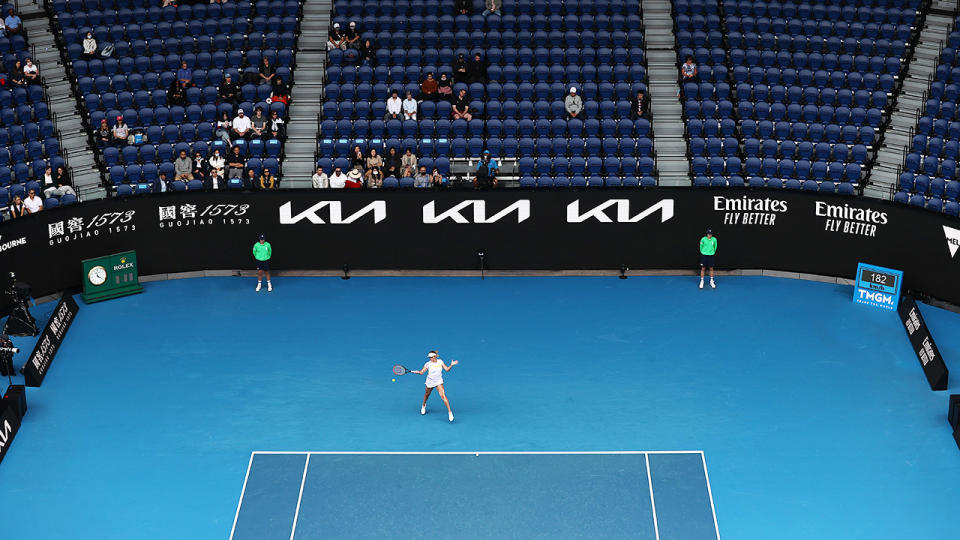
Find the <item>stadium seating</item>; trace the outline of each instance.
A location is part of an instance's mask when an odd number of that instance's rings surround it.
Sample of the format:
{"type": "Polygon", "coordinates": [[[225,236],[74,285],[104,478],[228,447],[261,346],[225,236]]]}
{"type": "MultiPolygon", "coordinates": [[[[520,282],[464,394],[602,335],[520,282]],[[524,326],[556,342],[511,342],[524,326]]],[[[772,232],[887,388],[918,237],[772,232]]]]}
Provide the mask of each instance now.
{"type": "MultiPolygon", "coordinates": [[[[630,187],[655,185],[652,136],[648,118],[632,119],[630,101],[647,82],[641,17],[638,3],[626,0],[591,0],[574,3],[551,0],[504,4],[502,17],[480,15],[483,2],[475,2],[474,15],[454,15],[455,2],[426,3],[417,1],[336,0],[334,21],[344,27],[354,20],[364,37],[370,37],[378,48],[377,63],[362,63],[337,48],[329,53],[320,141],[318,145],[318,166],[343,157],[356,144],[366,151],[375,147],[381,154],[392,148],[411,148],[423,164],[447,164],[449,158],[477,157],[487,149],[497,158],[517,158],[521,186],[532,187],[625,185],[630,187]],[[417,122],[384,121],[385,103],[391,91],[419,93],[419,84],[427,73],[453,75],[454,63],[460,53],[468,59],[479,53],[488,66],[485,82],[455,82],[452,94],[468,89],[474,121],[452,120],[449,102],[421,102],[417,122]],[[563,101],[572,85],[585,104],[582,118],[567,120],[563,101]]],[[[387,178],[386,186],[405,186],[405,179],[387,178]]]]}
{"type": "Polygon", "coordinates": [[[744,0],[674,0],[676,32],[679,62],[691,55],[698,67],[698,79],[682,84],[683,111],[695,185],[730,185],[768,186],[851,193],[862,177],[862,169],[872,154],[876,137],[887,116],[887,103],[902,69],[901,62],[916,19],[919,1],[853,0],[822,4],[744,0]]]}
{"type": "MultiPolygon", "coordinates": [[[[57,167],[64,166],[64,161],[60,154],[60,145],[51,120],[42,85],[17,86],[11,83],[9,75],[16,69],[16,62],[22,62],[31,55],[27,39],[22,35],[0,36],[0,52],[3,56],[3,68],[0,77],[4,84],[0,85],[0,106],[2,113],[0,120],[0,211],[5,210],[14,193],[24,194],[29,183],[37,189],[37,195],[42,197],[43,193],[36,181],[42,181],[46,166],[57,167]]],[[[11,4],[4,4],[1,9],[4,14],[15,7],[11,4]]],[[[49,205],[58,205],[55,199],[49,205]]]]}
{"type": "Polygon", "coordinates": [[[960,146],[960,119],[957,114],[957,104],[960,99],[960,28],[960,16],[953,21],[955,26],[941,55],[922,115],[918,122],[899,181],[899,191],[895,197],[896,201],[954,215],[960,214],[960,179],[957,168],[958,150],[960,146]]]}
{"type": "MultiPolygon", "coordinates": [[[[199,150],[205,157],[218,147],[225,156],[230,148],[215,133],[215,122],[224,111],[232,120],[238,107],[251,114],[255,107],[262,107],[266,115],[275,110],[283,117],[287,114],[283,102],[267,103],[271,90],[269,85],[242,84],[242,98],[237,105],[217,102],[217,88],[227,73],[240,85],[246,72],[255,74],[262,58],[269,58],[279,76],[291,86],[300,6],[299,0],[242,0],[219,3],[182,4],[177,7],[160,7],[160,3],[143,0],[81,1],[51,0],[51,5],[67,48],[67,55],[92,129],[96,129],[104,118],[112,129],[118,116],[122,116],[133,132],[139,130],[148,138],[144,144],[121,149],[104,148],[100,157],[112,183],[140,183],[144,169],[163,171],[182,148],[191,156],[199,150]],[[183,61],[192,72],[192,86],[187,91],[185,106],[168,105],[166,92],[171,86],[183,61]],[[83,58],[81,41],[90,30],[99,44],[111,43],[115,49],[110,57],[83,58]]],[[[256,152],[261,146],[240,145],[249,166],[259,172],[264,163],[278,174],[280,141],[271,141],[262,148],[277,148],[277,154],[262,162],[256,152]]]]}

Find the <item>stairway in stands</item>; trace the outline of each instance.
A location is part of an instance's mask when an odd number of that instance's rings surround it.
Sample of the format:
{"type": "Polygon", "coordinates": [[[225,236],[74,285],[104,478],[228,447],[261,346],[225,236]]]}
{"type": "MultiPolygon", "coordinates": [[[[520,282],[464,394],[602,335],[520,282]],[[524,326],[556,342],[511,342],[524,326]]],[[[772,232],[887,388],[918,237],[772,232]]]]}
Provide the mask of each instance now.
{"type": "Polygon", "coordinates": [[[303,0],[303,13],[297,50],[297,68],[295,75],[297,82],[293,90],[287,130],[284,159],[282,166],[285,188],[311,188],[311,177],[315,169],[315,156],[320,125],[319,120],[322,107],[323,81],[326,62],[326,45],[332,7],[331,0],[303,0]]]}

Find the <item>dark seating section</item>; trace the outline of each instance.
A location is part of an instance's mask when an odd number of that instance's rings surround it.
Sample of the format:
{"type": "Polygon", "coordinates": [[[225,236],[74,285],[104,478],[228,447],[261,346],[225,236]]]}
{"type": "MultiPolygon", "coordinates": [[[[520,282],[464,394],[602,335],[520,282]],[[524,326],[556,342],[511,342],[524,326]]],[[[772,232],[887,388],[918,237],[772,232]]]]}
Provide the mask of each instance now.
{"type": "MultiPolygon", "coordinates": [[[[112,185],[130,184],[121,193],[151,192],[159,189],[159,173],[165,173],[170,181],[174,178],[172,162],[182,149],[192,156],[199,150],[205,158],[218,148],[225,157],[231,148],[215,134],[215,123],[225,111],[232,121],[239,107],[251,116],[255,107],[262,107],[266,115],[275,110],[285,118],[286,106],[279,102],[267,103],[272,87],[244,82],[243,73],[255,74],[262,58],[269,58],[284,81],[291,85],[300,6],[298,0],[243,0],[161,7],[159,1],[135,0],[55,0],[51,2],[92,130],[96,130],[104,118],[112,129],[120,115],[132,131],[141,130],[148,142],[121,148],[111,145],[102,148],[101,159],[112,185]],[[168,104],[167,94],[183,61],[193,73],[184,106],[168,104]],[[111,43],[115,49],[110,57],[83,58],[81,42],[90,30],[101,47],[111,43]],[[227,73],[241,88],[242,97],[238,104],[218,102],[217,89],[227,73]]],[[[283,143],[275,139],[248,143],[242,139],[233,142],[243,152],[247,168],[259,173],[265,167],[278,175],[283,143]]],[[[177,190],[189,185],[170,185],[177,190]]],[[[229,187],[242,187],[239,181],[229,187]]]]}
{"type": "Polygon", "coordinates": [[[960,99],[960,31],[960,16],[954,22],[955,29],[951,32],[947,45],[943,50],[922,116],[919,120],[904,167],[899,179],[899,190],[894,196],[895,201],[929,209],[938,212],[942,211],[954,216],[960,215],[960,177],[957,170],[957,158],[960,148],[960,117],[957,113],[957,104],[960,99]]]}
{"type": "MultiPolygon", "coordinates": [[[[435,166],[446,177],[451,158],[477,157],[487,149],[497,158],[516,158],[522,187],[656,185],[650,122],[645,118],[633,119],[630,101],[647,82],[641,17],[637,1],[619,0],[504,2],[502,16],[482,16],[483,3],[475,1],[472,15],[454,14],[455,2],[428,2],[421,0],[336,0],[334,21],[344,28],[354,20],[365,39],[371,38],[377,48],[376,62],[350,62],[353,56],[336,49],[330,52],[317,162],[328,174],[335,165],[348,170],[347,151],[353,147],[377,148],[380,154],[392,148],[411,148],[428,171],[435,166]],[[386,103],[390,90],[419,92],[419,84],[428,73],[453,75],[453,66],[460,53],[471,60],[477,52],[488,65],[486,81],[454,83],[453,96],[463,87],[469,91],[473,120],[451,119],[451,104],[445,101],[420,103],[417,120],[384,120],[386,103]],[[563,102],[572,85],[585,104],[581,118],[568,120],[563,102]]],[[[411,178],[386,178],[384,186],[412,186],[411,178]]]]}
{"type": "MultiPolygon", "coordinates": [[[[31,55],[27,41],[29,36],[9,34],[0,38],[0,52],[3,56],[3,71],[0,75],[0,118],[0,210],[4,210],[15,195],[25,196],[29,189],[35,189],[37,196],[43,197],[42,185],[45,169],[49,166],[55,168],[66,165],[60,154],[60,145],[51,121],[42,85],[14,85],[12,76],[19,60],[22,64],[31,55]]],[[[76,202],[76,198],[70,194],[61,201],[58,197],[49,197],[43,202],[46,208],[76,202]]],[[[11,8],[16,12],[15,5],[5,3],[1,8],[4,17],[11,8]]]]}
{"type": "Polygon", "coordinates": [[[887,117],[890,94],[896,88],[906,50],[916,18],[919,1],[867,0],[813,4],[805,2],[773,2],[746,0],[674,0],[679,62],[692,55],[698,67],[698,81],[681,84],[694,185],[768,186],[826,192],[853,193],[873,152],[878,134],[887,117]]]}

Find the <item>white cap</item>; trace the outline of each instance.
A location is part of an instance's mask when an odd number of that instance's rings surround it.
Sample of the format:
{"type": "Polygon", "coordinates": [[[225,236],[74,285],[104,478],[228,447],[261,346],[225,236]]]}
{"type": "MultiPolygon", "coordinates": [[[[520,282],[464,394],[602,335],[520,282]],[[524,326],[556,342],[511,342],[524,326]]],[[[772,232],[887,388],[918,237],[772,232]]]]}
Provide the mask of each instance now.
{"type": "Polygon", "coordinates": [[[244,113],[244,111],[242,108],[238,110],[238,113],[244,113]]]}
{"type": "Polygon", "coordinates": [[[340,28],[340,27],[339,23],[334,23],[333,27],[336,28],[340,28]]]}
{"type": "Polygon", "coordinates": [[[437,354],[433,352],[430,352],[428,355],[429,358],[432,358],[437,356],[437,354]]]}
{"type": "Polygon", "coordinates": [[[575,87],[570,87],[570,93],[575,93],[577,92],[577,88],[575,87]]]}
{"type": "Polygon", "coordinates": [[[349,24],[349,25],[351,28],[356,27],[356,23],[352,21],[349,24]]]}

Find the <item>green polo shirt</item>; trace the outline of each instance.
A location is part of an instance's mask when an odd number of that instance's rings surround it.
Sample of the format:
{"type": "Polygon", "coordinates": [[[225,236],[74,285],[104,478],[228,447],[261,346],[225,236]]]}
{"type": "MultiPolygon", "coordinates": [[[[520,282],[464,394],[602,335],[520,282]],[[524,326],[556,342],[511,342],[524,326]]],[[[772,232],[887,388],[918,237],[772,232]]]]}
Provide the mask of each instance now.
{"type": "Polygon", "coordinates": [[[717,249],[717,240],[716,236],[710,237],[705,236],[700,239],[700,252],[702,255],[711,256],[715,254],[717,249]]]}

